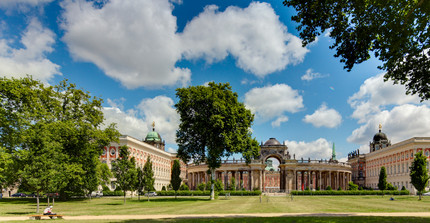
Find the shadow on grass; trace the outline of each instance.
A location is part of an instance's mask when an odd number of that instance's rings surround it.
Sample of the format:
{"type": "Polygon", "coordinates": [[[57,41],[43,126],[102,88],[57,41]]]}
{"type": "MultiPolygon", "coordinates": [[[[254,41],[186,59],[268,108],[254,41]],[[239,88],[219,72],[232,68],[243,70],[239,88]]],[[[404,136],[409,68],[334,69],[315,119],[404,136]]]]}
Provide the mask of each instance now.
{"type": "Polygon", "coordinates": [[[17,215],[25,215],[32,214],[35,212],[7,212],[4,214],[17,215]]]}
{"type": "Polygon", "coordinates": [[[298,223],[319,222],[342,223],[347,223],[351,222],[356,223],[368,222],[375,223],[391,223],[400,222],[398,223],[409,222],[420,223],[429,222],[429,218],[409,217],[384,217],[380,216],[374,217],[357,216],[341,217],[299,217],[267,217],[266,218],[260,217],[249,217],[241,218],[243,217],[233,218],[189,218],[167,219],[156,219],[134,220],[126,220],[121,222],[128,223],[137,223],[141,222],[150,223],[166,222],[185,223],[214,223],[223,222],[242,223],[240,222],[252,223],[263,222],[268,223],[275,222],[273,223],[284,222],[298,223]]]}
{"type": "MultiPolygon", "coordinates": [[[[210,201],[210,199],[208,198],[197,197],[193,198],[194,197],[188,197],[184,198],[182,197],[178,197],[177,199],[169,197],[158,197],[156,198],[151,198],[149,202],[176,202],[193,201],[210,201]]],[[[137,200],[131,200],[134,202],[148,202],[148,200],[146,199],[141,199],[140,201],[136,199],[137,200]]]]}

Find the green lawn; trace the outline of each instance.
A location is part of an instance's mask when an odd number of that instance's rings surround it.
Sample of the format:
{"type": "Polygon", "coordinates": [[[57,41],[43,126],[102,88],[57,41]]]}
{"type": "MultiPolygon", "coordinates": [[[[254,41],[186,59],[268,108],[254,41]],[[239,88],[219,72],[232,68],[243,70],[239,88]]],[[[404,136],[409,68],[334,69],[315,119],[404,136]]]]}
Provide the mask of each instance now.
{"type": "MultiPolygon", "coordinates": [[[[217,214],[222,213],[226,214],[245,213],[330,213],[353,212],[430,212],[430,197],[423,197],[423,201],[418,201],[417,197],[413,196],[397,196],[394,201],[390,201],[388,196],[295,196],[293,200],[286,197],[263,197],[261,204],[259,197],[231,197],[231,199],[226,199],[222,197],[214,201],[210,201],[205,197],[178,197],[178,199],[162,197],[152,198],[150,202],[145,199],[138,201],[135,196],[133,199],[127,198],[127,202],[124,206],[122,197],[105,198],[98,198],[90,200],[55,201],[54,212],[69,216],[86,215],[134,215],[157,214],[217,214]]],[[[5,198],[0,200],[0,216],[20,216],[34,213],[36,209],[36,199],[5,198]]],[[[41,212],[47,204],[45,199],[41,204],[41,212]]]]}

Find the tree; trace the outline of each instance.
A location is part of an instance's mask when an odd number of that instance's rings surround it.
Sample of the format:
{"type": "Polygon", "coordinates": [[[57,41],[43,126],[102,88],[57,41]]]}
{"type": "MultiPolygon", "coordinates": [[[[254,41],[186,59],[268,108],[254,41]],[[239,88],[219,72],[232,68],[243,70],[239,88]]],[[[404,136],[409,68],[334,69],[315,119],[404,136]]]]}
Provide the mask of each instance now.
{"type": "MultiPolygon", "coordinates": [[[[84,189],[89,190],[97,183],[97,175],[95,170],[100,162],[98,158],[104,149],[110,142],[118,140],[119,133],[114,125],[107,125],[102,128],[104,118],[101,105],[102,99],[91,97],[89,93],[79,89],[73,84],[69,84],[66,80],[55,86],[46,86],[39,81],[27,77],[20,79],[0,78],[0,146],[4,147],[7,153],[12,155],[15,165],[21,169],[15,172],[22,174],[45,177],[42,175],[32,175],[30,171],[39,171],[31,168],[30,163],[34,166],[45,166],[49,160],[33,159],[34,155],[47,158],[62,155],[57,160],[61,162],[56,170],[61,178],[50,183],[50,187],[42,190],[56,190],[61,193],[62,199],[73,193],[82,193],[84,189]],[[57,154],[52,154],[52,151],[43,147],[54,148],[57,154]],[[59,185],[53,185],[56,181],[59,185]],[[36,161],[41,163],[34,163],[36,161]]],[[[35,178],[33,182],[38,182],[35,178]]]]}
{"type": "Polygon", "coordinates": [[[316,40],[316,37],[328,30],[330,37],[335,40],[330,49],[336,49],[335,57],[341,57],[340,61],[346,64],[344,68],[350,71],[355,64],[359,64],[369,59],[372,53],[384,64],[378,68],[386,71],[385,80],[391,79],[396,83],[406,85],[406,94],[418,94],[422,100],[430,99],[430,31],[428,33],[430,12],[430,2],[425,0],[407,1],[362,1],[340,0],[336,1],[314,0],[284,0],[284,6],[291,6],[297,11],[297,15],[292,16],[292,20],[301,24],[296,28],[300,31],[303,47],[316,40]]]}
{"type": "Polygon", "coordinates": [[[152,163],[150,158],[149,156],[144,166],[143,173],[144,171],[144,190],[147,191],[148,202],[149,200],[149,192],[152,190],[154,190],[154,183],[155,181],[154,176],[154,172],[152,167],[152,163]]]}
{"type": "Polygon", "coordinates": [[[3,147],[0,146],[0,200],[2,197],[3,188],[7,188],[8,186],[12,185],[12,182],[14,182],[14,174],[15,176],[12,155],[6,151],[3,147]]]}
{"type": "Polygon", "coordinates": [[[178,88],[176,95],[180,100],[175,106],[180,116],[180,122],[179,129],[176,134],[176,140],[178,144],[178,155],[186,164],[191,160],[196,163],[206,163],[211,171],[212,182],[211,191],[211,199],[213,200],[215,195],[214,192],[215,170],[220,167],[222,157],[226,157],[230,156],[234,153],[241,153],[248,164],[254,157],[258,156],[259,150],[258,142],[251,137],[250,128],[254,117],[250,110],[246,109],[245,105],[237,100],[238,96],[237,93],[232,92],[231,87],[228,83],[224,84],[211,82],[206,86],[191,86],[187,88],[178,88]]]}
{"type": "Polygon", "coordinates": [[[116,183],[120,189],[124,192],[124,205],[126,202],[126,192],[131,190],[134,185],[136,184],[137,176],[137,172],[135,166],[135,162],[134,157],[130,157],[130,153],[128,148],[126,145],[122,146],[121,145],[119,152],[119,156],[113,164],[112,162],[112,170],[114,175],[116,179],[116,183]]]}
{"type": "Polygon", "coordinates": [[[419,152],[415,154],[415,157],[410,168],[410,172],[411,182],[412,184],[418,192],[419,196],[419,200],[421,200],[422,194],[426,187],[428,183],[429,178],[427,170],[427,157],[423,155],[422,151],[419,151],[419,152]]]}
{"type": "Polygon", "coordinates": [[[387,188],[387,175],[386,170],[384,166],[382,166],[380,170],[378,185],[379,190],[381,190],[383,195],[384,195],[384,190],[388,189],[387,188]]]}
{"type": "Polygon", "coordinates": [[[354,190],[352,191],[358,190],[358,185],[353,183],[351,180],[348,185],[348,190],[354,190]]]}
{"type": "Polygon", "coordinates": [[[230,183],[230,188],[229,189],[233,191],[237,190],[236,189],[236,181],[234,177],[232,177],[230,183]]]}
{"type": "Polygon", "coordinates": [[[179,188],[181,184],[182,180],[180,177],[181,169],[179,160],[177,160],[175,159],[173,163],[171,174],[171,182],[170,180],[173,189],[175,192],[175,200],[177,197],[177,191],[179,188]]]}
{"type": "Polygon", "coordinates": [[[137,179],[136,183],[137,183],[136,187],[138,194],[138,200],[140,200],[140,196],[144,190],[144,173],[142,168],[138,167],[137,168],[137,179]]]}

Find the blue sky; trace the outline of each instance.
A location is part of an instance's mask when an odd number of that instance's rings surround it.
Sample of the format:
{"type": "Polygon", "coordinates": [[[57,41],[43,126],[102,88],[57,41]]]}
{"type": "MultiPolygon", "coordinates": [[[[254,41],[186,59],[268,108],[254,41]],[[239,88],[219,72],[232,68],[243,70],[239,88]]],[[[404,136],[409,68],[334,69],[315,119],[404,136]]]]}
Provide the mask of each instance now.
{"type": "Polygon", "coordinates": [[[332,143],[336,144],[337,158],[345,158],[349,152],[360,148],[362,152],[368,152],[368,146],[380,123],[393,144],[415,136],[430,136],[430,111],[428,102],[421,103],[418,97],[405,95],[404,87],[390,82],[383,82],[383,72],[376,68],[381,63],[373,58],[366,62],[355,66],[351,72],[347,72],[329,47],[333,42],[326,32],[304,49],[301,44],[295,23],[290,20],[295,10],[283,6],[281,1],[264,1],[256,2],[240,0],[230,1],[209,0],[205,1],[171,0],[119,0],[101,1],[1,0],[0,5],[0,75],[8,77],[22,77],[28,74],[48,84],[56,84],[64,78],[104,100],[103,109],[107,123],[116,122],[121,133],[141,139],[151,130],[151,123],[155,121],[157,130],[166,141],[168,150],[173,152],[177,147],[174,139],[179,120],[173,106],[177,102],[174,89],[191,85],[203,85],[208,82],[229,82],[241,101],[256,114],[252,128],[253,136],[261,143],[273,137],[287,144],[291,153],[303,158],[329,159],[332,143]]]}

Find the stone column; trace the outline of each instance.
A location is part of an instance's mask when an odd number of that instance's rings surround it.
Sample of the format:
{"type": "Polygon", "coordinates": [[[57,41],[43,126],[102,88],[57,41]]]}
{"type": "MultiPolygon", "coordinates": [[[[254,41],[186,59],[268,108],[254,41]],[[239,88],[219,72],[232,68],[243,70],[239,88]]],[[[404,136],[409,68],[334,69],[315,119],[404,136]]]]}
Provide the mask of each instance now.
{"type": "Polygon", "coordinates": [[[319,176],[318,187],[321,189],[319,190],[323,189],[321,187],[321,179],[322,181],[321,171],[319,171],[319,176]]]}
{"type": "Polygon", "coordinates": [[[332,172],[330,171],[328,172],[329,176],[329,180],[328,178],[329,182],[330,183],[326,186],[330,186],[333,190],[334,189],[332,183],[332,179],[331,178],[332,172]]]}
{"type": "Polygon", "coordinates": [[[254,180],[252,176],[252,169],[250,169],[249,172],[249,179],[248,177],[249,181],[248,179],[249,183],[249,190],[252,191],[253,189],[254,180]]]}
{"type": "Polygon", "coordinates": [[[224,190],[227,190],[228,188],[228,171],[224,171],[224,190]]]}
{"type": "Polygon", "coordinates": [[[258,171],[259,175],[259,188],[263,193],[263,173],[265,172],[261,172],[265,170],[260,170],[258,171]]]}

